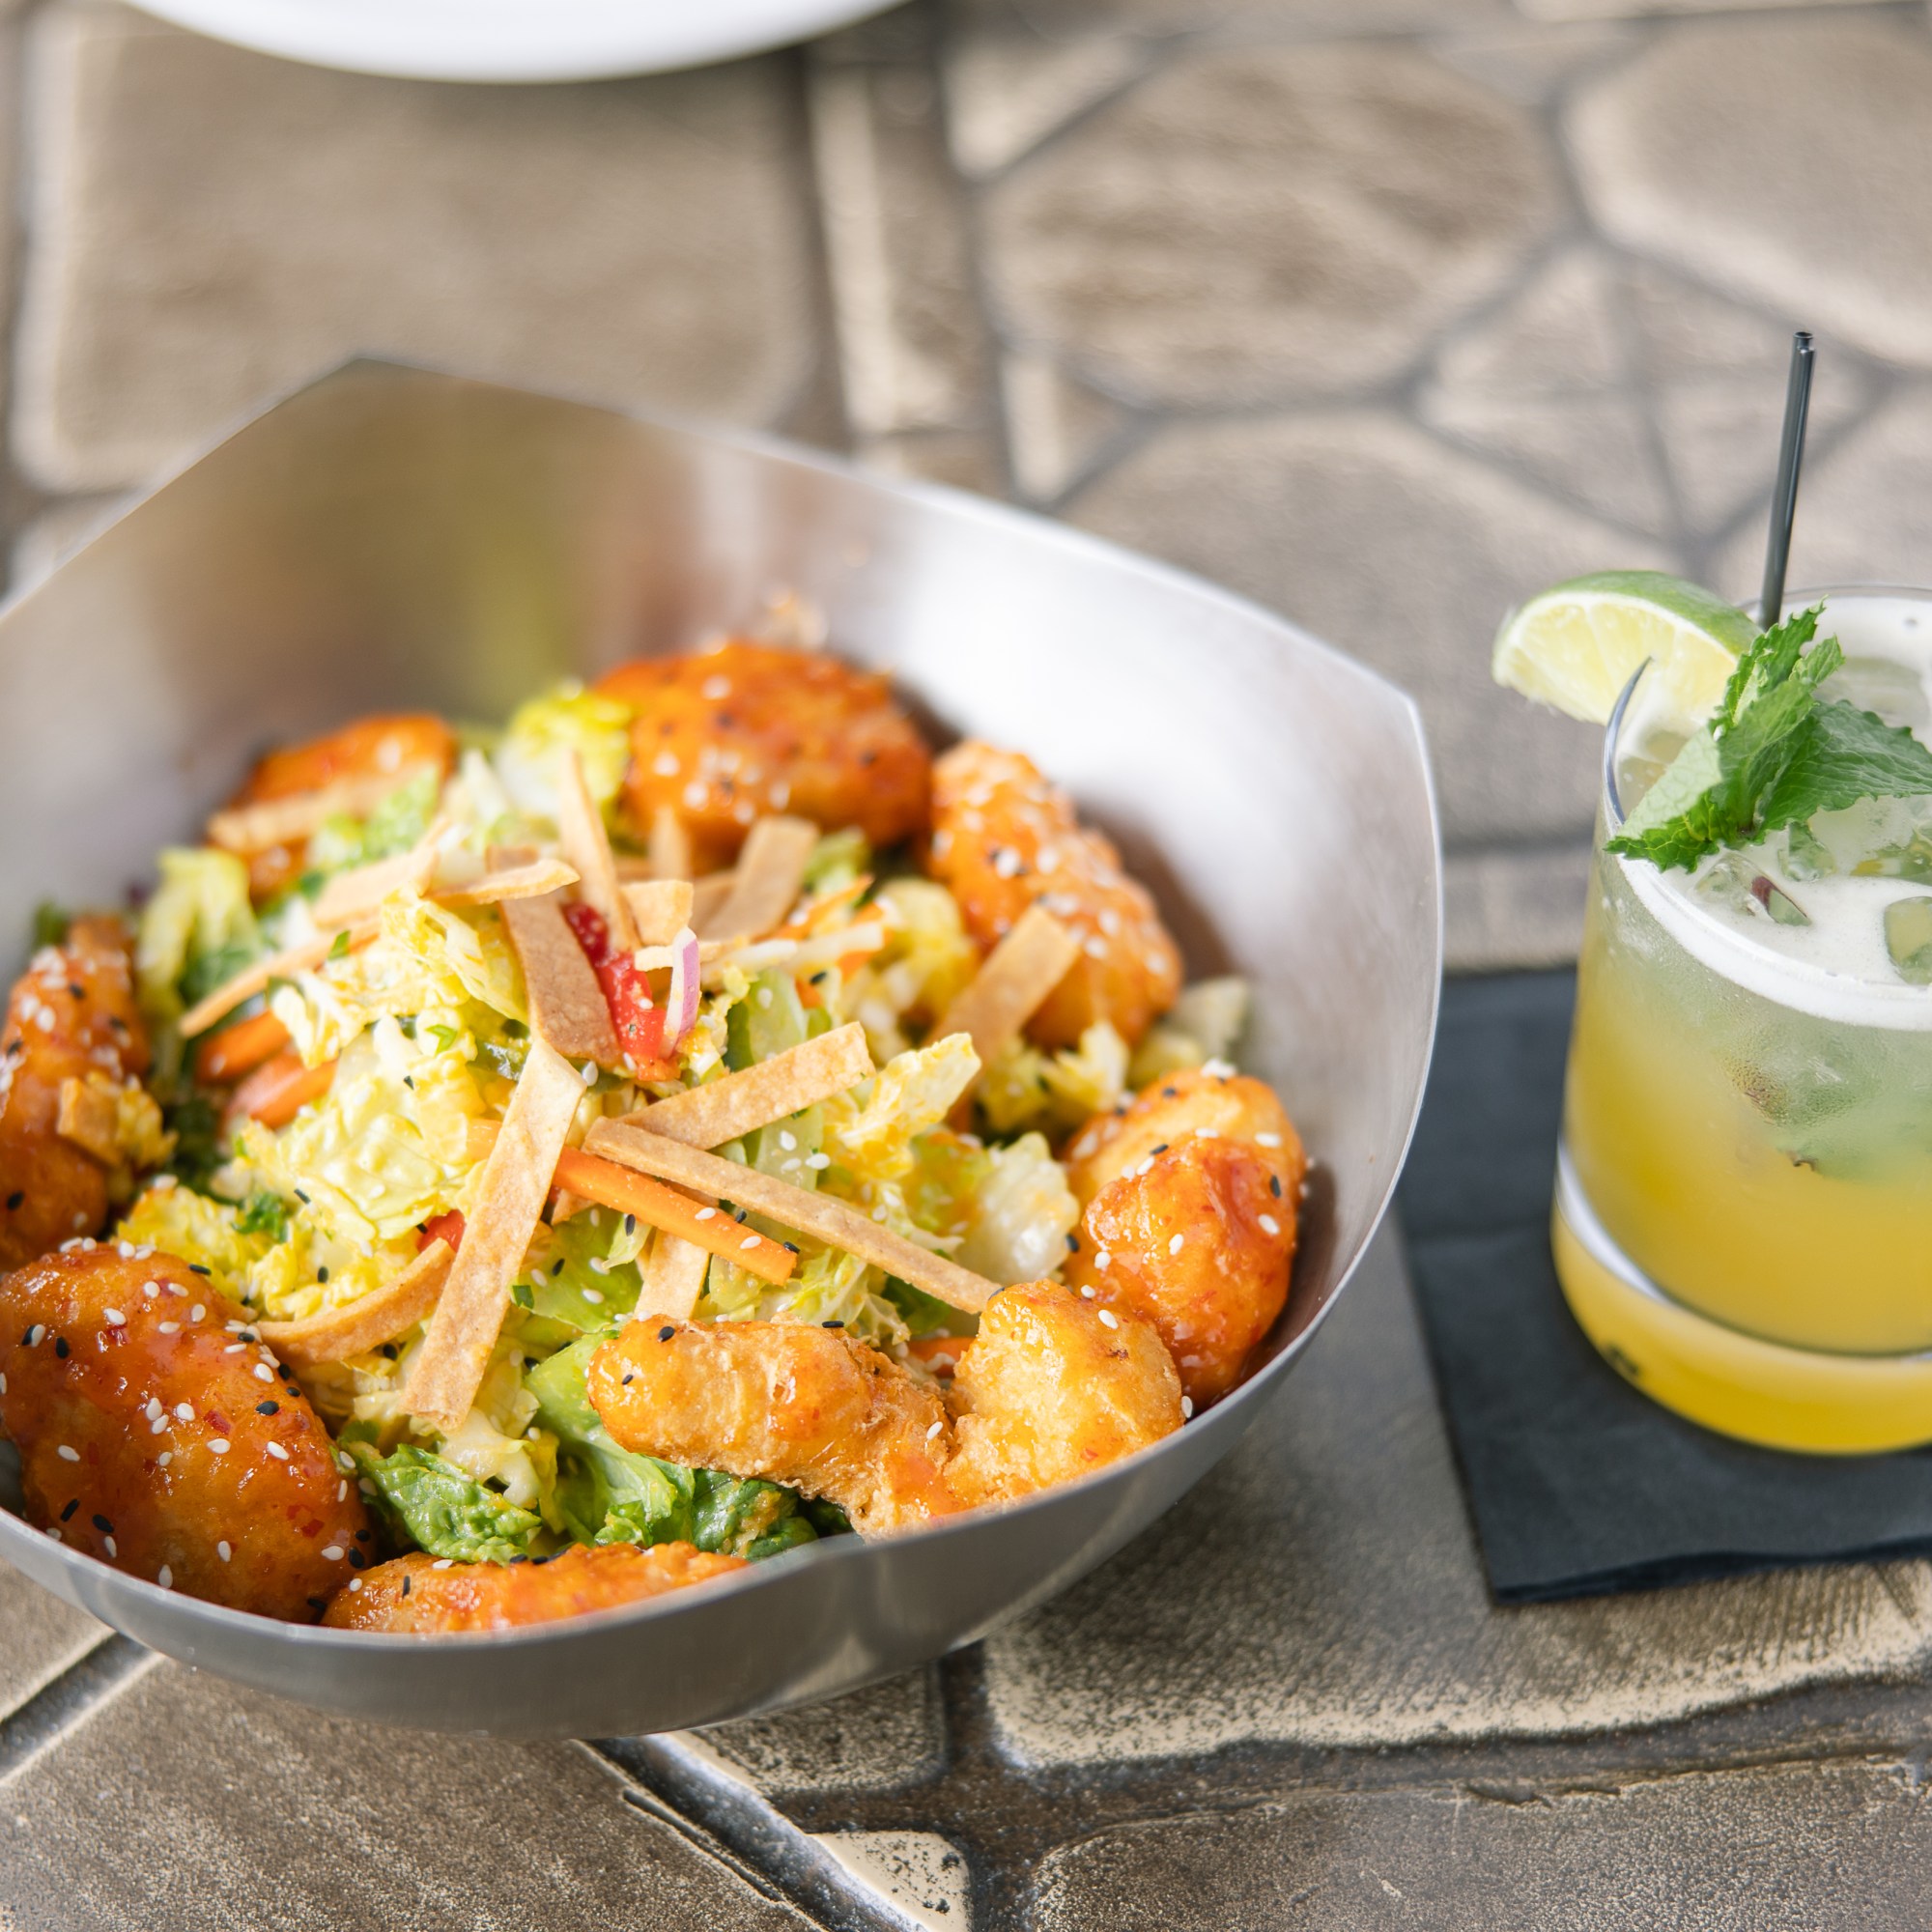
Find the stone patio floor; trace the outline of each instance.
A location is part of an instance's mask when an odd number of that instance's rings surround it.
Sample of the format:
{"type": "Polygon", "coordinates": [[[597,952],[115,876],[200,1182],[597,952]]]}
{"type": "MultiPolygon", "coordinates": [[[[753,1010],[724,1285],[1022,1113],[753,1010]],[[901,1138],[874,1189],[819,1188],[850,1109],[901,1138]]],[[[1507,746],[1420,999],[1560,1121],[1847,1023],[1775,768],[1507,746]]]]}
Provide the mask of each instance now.
{"type": "MultiPolygon", "coordinates": [[[[1030,504],[1232,582],[1383,668],[1420,697],[1436,751],[1449,846],[1451,963],[1464,969],[1566,959],[1578,927],[1595,750],[1590,734],[1492,691],[1486,650],[1507,605],[1565,573],[1620,562],[1674,565],[1741,597],[1753,590],[1789,331],[1815,327],[1822,354],[1793,581],[1932,581],[1932,24],[1922,4],[1742,7],[1624,0],[923,0],[815,46],[690,75],[567,89],[440,88],[320,72],[190,38],[116,8],[55,0],[0,18],[9,184],[6,523],[17,583],[45,569],[128,492],[283,388],[359,349],[776,430],[1030,504]]],[[[1932,1568],[1913,1563],[1792,1573],[1607,1601],[1499,1610],[1489,1605],[1393,1238],[1388,1236],[1271,1418],[1162,1524],[1053,1606],[942,1665],[814,1710],[692,1736],[541,1747],[357,1732],[161,1663],[0,1572],[0,1927],[949,1928],[1223,1932],[1288,1926],[1808,1928],[1921,1924],[1932,1917],[1932,1568]]]]}

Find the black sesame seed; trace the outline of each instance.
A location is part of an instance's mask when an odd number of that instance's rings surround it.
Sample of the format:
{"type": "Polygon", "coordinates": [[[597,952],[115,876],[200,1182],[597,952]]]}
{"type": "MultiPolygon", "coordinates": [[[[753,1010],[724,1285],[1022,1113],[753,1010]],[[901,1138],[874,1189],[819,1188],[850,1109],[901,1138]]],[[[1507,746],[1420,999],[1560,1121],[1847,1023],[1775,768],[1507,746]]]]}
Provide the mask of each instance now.
{"type": "Polygon", "coordinates": [[[553,1265],[551,1273],[554,1278],[560,1274],[565,1264],[563,1260],[559,1259],[553,1265]]]}
{"type": "Polygon", "coordinates": [[[104,1535],[112,1535],[114,1531],[112,1521],[102,1514],[96,1513],[91,1520],[95,1527],[104,1535]]]}
{"type": "Polygon", "coordinates": [[[798,1255],[801,1251],[797,1244],[787,1241],[780,1243],[784,1249],[794,1255],[798,1255]]]}
{"type": "Polygon", "coordinates": [[[352,1568],[359,1571],[366,1566],[366,1558],[359,1549],[351,1549],[348,1553],[348,1559],[352,1568]]]}
{"type": "Polygon", "coordinates": [[[627,1212],[624,1217],[624,1231],[627,1236],[635,1234],[637,1225],[636,1214],[627,1212]]]}
{"type": "Polygon", "coordinates": [[[23,1332],[21,1346],[30,1348],[36,1346],[40,1332],[38,1324],[32,1324],[23,1332]]]}
{"type": "Polygon", "coordinates": [[[660,1328],[658,1332],[658,1338],[661,1343],[668,1342],[674,1338],[676,1331],[675,1327],[671,1325],[667,1325],[660,1328]]]}
{"type": "Polygon", "coordinates": [[[1069,1233],[1065,1237],[1066,1248],[1069,1253],[1078,1253],[1080,1244],[1077,1236],[1069,1233]]]}
{"type": "Polygon", "coordinates": [[[354,1534],[355,1541],[365,1543],[370,1540],[370,1531],[365,1528],[356,1530],[354,1534]]]}
{"type": "Polygon", "coordinates": [[[319,1613],[327,1609],[327,1598],[310,1595],[306,1600],[310,1606],[319,1613]]]}
{"type": "Polygon", "coordinates": [[[67,1340],[63,1337],[58,1337],[55,1342],[54,1350],[58,1359],[66,1359],[71,1351],[67,1340]]]}
{"type": "Polygon", "coordinates": [[[68,1503],[60,1514],[60,1520],[64,1522],[71,1520],[78,1506],[78,1498],[73,1498],[68,1503]]]}
{"type": "Polygon", "coordinates": [[[401,1595],[406,1598],[411,1594],[412,1584],[412,1578],[406,1574],[402,1579],[401,1595]]]}
{"type": "Polygon", "coordinates": [[[621,1378],[621,1385],[628,1386],[634,1378],[634,1372],[626,1372],[621,1378]]]}
{"type": "Polygon", "coordinates": [[[1162,1089],[1163,1097],[1178,1097],[1178,1088],[1169,1086],[1162,1089]]]}
{"type": "Polygon", "coordinates": [[[810,976],[810,983],[816,985],[822,984],[830,976],[830,969],[824,969],[810,976]]]}
{"type": "Polygon", "coordinates": [[[279,1412],[279,1404],[272,1400],[266,1400],[256,1406],[255,1413],[265,1416],[271,1416],[279,1412]]]}
{"type": "Polygon", "coordinates": [[[1271,1175],[1270,1179],[1271,1192],[1275,1198],[1280,1198],[1283,1191],[1281,1181],[1278,1175],[1271,1175]]]}
{"type": "Polygon", "coordinates": [[[526,1553],[520,1553],[511,1557],[508,1562],[512,1565],[526,1563],[530,1560],[526,1553]]]}
{"type": "Polygon", "coordinates": [[[301,1189],[298,1188],[294,1190],[297,1199],[305,1205],[309,1205],[310,1198],[301,1189]]]}
{"type": "Polygon", "coordinates": [[[1170,1144],[1164,1143],[1156,1146],[1151,1150],[1151,1155],[1157,1155],[1167,1151],[1170,1144]]]}
{"type": "Polygon", "coordinates": [[[318,1268],[318,1284],[326,1284],[329,1278],[329,1269],[325,1265],[318,1268]]]}
{"type": "Polygon", "coordinates": [[[212,1278],[212,1268],[202,1264],[188,1264],[189,1271],[194,1272],[206,1278],[212,1278]]]}
{"type": "Polygon", "coordinates": [[[8,1195],[6,1202],[7,1208],[11,1211],[16,1210],[23,1205],[25,1198],[25,1190],[15,1190],[8,1195]]]}
{"type": "Polygon", "coordinates": [[[85,988],[77,982],[70,981],[67,988],[71,996],[77,1001],[84,1000],[86,996],[85,988]]]}

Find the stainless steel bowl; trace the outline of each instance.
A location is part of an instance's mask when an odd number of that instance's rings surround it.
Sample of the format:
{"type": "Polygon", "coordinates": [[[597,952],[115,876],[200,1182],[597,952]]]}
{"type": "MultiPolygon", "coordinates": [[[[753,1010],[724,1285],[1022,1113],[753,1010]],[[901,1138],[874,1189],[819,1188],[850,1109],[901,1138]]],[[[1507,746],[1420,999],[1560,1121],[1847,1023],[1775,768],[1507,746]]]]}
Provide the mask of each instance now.
{"type": "Polygon", "coordinates": [[[214,1673],[355,1718],[510,1735],[603,1735],[696,1725],[829,1696],[965,1644],[1065,1588],[1151,1522],[1223,1457],[1281,1389],[1382,1215],[1409,1137],[1431,1047],[1440,963],[1439,845],[1422,733],[1411,702],[1378,677],[1251,604],[1065,528],[950,492],[868,477],[820,456],[412,369],[363,362],[339,370],[272,409],[178,475],[0,615],[0,812],[16,833],[0,847],[0,931],[20,934],[37,900],[117,900],[164,840],[188,835],[263,744],[387,705],[496,718],[544,680],[739,628],[820,619],[838,650],[891,672],[935,728],[1021,748],[1073,791],[1154,888],[1197,972],[1236,967],[1257,990],[1248,1063],[1279,1088],[1321,1167],[1292,1297],[1264,1367],[1239,1392],[1149,1452],[1026,1504],[883,1543],[825,1542],[700,1591],[524,1633],[425,1640],[292,1627],[209,1605],[122,1575],[0,1513],[0,1553],[48,1588],[138,1641],[214,1673]]]}

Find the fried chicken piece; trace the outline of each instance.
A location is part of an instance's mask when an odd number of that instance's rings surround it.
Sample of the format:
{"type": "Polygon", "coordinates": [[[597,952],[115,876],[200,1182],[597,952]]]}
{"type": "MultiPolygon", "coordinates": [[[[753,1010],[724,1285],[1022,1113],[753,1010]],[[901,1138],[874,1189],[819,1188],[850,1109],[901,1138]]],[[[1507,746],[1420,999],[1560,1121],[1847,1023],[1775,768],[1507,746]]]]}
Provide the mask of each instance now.
{"type": "Polygon", "coordinates": [[[1276,1321],[1287,1299],[1306,1162],[1300,1141],[1271,1090],[1256,1079],[1192,1069],[1151,1084],[1123,1113],[1093,1121],[1069,1148],[1068,1184],[1084,1209],[1077,1249],[1065,1267],[1068,1283],[1102,1305],[1137,1314],[1154,1324],[1177,1362],[1184,1393],[1202,1406],[1239,1384],[1248,1356],[1276,1321]]]}
{"type": "MultiPolygon", "coordinates": [[[[318,792],[346,781],[369,781],[374,787],[392,775],[398,786],[423,767],[433,768],[440,782],[454,768],[457,753],[456,735],[442,719],[428,713],[373,714],[311,740],[271,751],[261,758],[230,803],[230,810],[318,792]]],[[[246,854],[252,898],[261,904],[299,875],[306,862],[307,838],[274,843],[246,854]]]]}
{"type": "Polygon", "coordinates": [[[1006,1501],[1089,1474],[1164,1437],[1182,1427],[1181,1389],[1174,1365],[1153,1327],[1126,1310],[1106,1310],[1048,1282],[1009,1286],[986,1303],[977,1336],[958,1360],[952,1386],[957,1450],[946,1469],[947,1484],[964,1506],[1006,1501]]]}
{"type": "Polygon", "coordinates": [[[114,918],[76,919],[61,946],[42,949],[12,991],[0,1036],[0,1270],[35,1260],[73,1236],[99,1232],[108,1207],[108,1168],[57,1132],[62,1085],[70,1079],[122,1085],[149,1069],[149,1043],[135,1000],[127,934],[114,918]]]}
{"type": "Polygon", "coordinates": [[[631,1322],[591,1356],[586,1380],[589,1397],[611,1434],[623,1448],[678,1463],[770,1480],[838,1503],[862,1534],[881,1536],[948,1513],[955,1506],[939,1473],[950,1447],[946,1410],[934,1386],[841,1331],[788,1322],[738,1321],[696,1323],[648,1318],[631,1322]]]}
{"type": "Polygon", "coordinates": [[[636,709],[623,806],[632,836],[645,841],[660,811],[669,812],[685,826],[698,873],[730,865],[755,816],[788,811],[831,830],[856,826],[876,848],[897,843],[924,830],[931,756],[918,730],[892,697],[887,677],[861,671],[830,656],[733,639],[717,650],[635,661],[609,673],[596,689],[636,709]]]}
{"type": "Polygon", "coordinates": [[[373,1545],[357,1488],[337,1468],[329,1439],[304,1395],[262,1345],[242,1341],[242,1313],[178,1259],[101,1246],[49,1257],[0,1281],[0,1425],[20,1449],[27,1520],[123,1571],[225,1605],[292,1621],[312,1621],[373,1545]]]}
{"type": "Polygon", "coordinates": [[[574,1545],[553,1559],[511,1563],[441,1563],[419,1551],[384,1563],[344,1586],[330,1603],[323,1620],[328,1627],[381,1632],[428,1634],[499,1630],[543,1623],[646,1600],[749,1567],[744,1558],[703,1552],[680,1541],[647,1548],[622,1543],[594,1548],[574,1545]]]}
{"type": "Polygon", "coordinates": [[[1107,1020],[1129,1045],[1138,1041],[1155,1017],[1173,1005],[1180,986],[1180,955],[1146,891],[1122,871],[1117,850],[1103,835],[1079,825],[1071,801],[1022,755],[970,741],[946,752],[934,768],[928,873],[953,892],[971,938],[988,951],[1037,902],[1081,943],[1081,957],[1029,1021],[1028,1036],[1049,1049],[1074,1044],[1089,1026],[1107,1020]]]}

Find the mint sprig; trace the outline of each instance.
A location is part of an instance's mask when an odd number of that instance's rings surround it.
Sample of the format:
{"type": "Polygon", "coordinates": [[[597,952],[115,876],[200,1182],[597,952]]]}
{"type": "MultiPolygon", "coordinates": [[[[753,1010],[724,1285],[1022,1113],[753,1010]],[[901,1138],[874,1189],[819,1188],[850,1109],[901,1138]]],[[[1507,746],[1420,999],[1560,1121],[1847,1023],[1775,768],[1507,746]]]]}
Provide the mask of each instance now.
{"type": "Polygon", "coordinates": [[[1752,844],[1770,833],[1869,797],[1909,797],[1932,793],[1932,755],[1910,733],[1850,704],[1819,699],[1816,690],[1844,661],[1835,638],[1813,643],[1822,607],[1812,607],[1761,633],[1740,658],[1714,716],[1682,749],[1606,846],[1612,852],[1688,870],[1714,850],[1752,844]]]}

